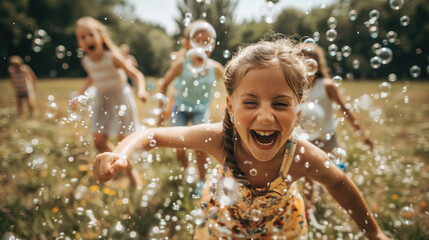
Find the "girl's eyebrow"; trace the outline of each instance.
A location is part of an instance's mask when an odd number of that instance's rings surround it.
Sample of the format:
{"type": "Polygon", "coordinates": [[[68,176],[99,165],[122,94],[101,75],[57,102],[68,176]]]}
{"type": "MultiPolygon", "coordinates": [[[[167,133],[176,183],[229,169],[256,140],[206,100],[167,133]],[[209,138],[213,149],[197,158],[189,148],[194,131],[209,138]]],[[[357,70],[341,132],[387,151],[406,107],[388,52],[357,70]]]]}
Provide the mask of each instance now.
{"type": "MultiPolygon", "coordinates": [[[[282,95],[275,96],[273,99],[285,98],[289,99],[293,99],[293,96],[288,95],[284,94],[280,94],[282,95]]],[[[249,97],[258,98],[257,95],[250,93],[245,93],[239,96],[242,97],[249,97]]]]}

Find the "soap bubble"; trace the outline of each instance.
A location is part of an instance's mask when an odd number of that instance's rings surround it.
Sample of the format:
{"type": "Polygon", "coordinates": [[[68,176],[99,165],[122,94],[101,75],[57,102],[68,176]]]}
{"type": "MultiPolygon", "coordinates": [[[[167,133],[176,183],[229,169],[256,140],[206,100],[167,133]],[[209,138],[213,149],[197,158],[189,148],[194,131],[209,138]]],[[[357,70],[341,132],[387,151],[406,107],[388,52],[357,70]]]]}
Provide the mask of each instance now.
{"type": "Polygon", "coordinates": [[[355,21],[357,18],[357,11],[355,10],[351,10],[349,13],[349,18],[351,21],[355,21]]]}
{"type": "Polygon", "coordinates": [[[403,6],[404,2],[404,0],[391,0],[389,1],[390,7],[394,10],[398,10],[403,6]]]}
{"type": "Polygon", "coordinates": [[[389,31],[386,35],[386,37],[389,43],[394,43],[396,41],[397,37],[397,33],[394,31],[389,31]]]}
{"type": "Polygon", "coordinates": [[[390,63],[393,57],[393,54],[391,49],[385,47],[378,49],[376,52],[377,55],[380,59],[382,64],[386,64],[390,63]]]}
{"type": "Polygon", "coordinates": [[[319,137],[321,133],[321,130],[324,126],[325,113],[322,107],[318,104],[314,102],[306,102],[302,104],[300,104],[301,116],[301,121],[300,125],[303,131],[308,135],[310,139],[315,139],[319,137]]]}
{"type": "Polygon", "coordinates": [[[193,48],[189,50],[188,50],[186,54],[186,60],[185,58],[186,66],[194,75],[202,74],[200,73],[204,72],[204,71],[207,64],[207,59],[208,59],[207,55],[204,50],[205,49],[199,48],[193,48]]]}
{"type": "Polygon", "coordinates": [[[49,41],[49,37],[46,31],[42,29],[38,29],[34,31],[32,43],[32,48],[34,52],[40,52],[43,48],[45,44],[49,41]]]}
{"type": "Polygon", "coordinates": [[[312,38],[309,38],[305,39],[303,43],[304,43],[304,48],[305,50],[310,52],[313,51],[313,50],[316,45],[316,41],[312,38]]]}
{"type": "Polygon", "coordinates": [[[56,51],[55,53],[57,58],[59,59],[63,59],[66,55],[66,49],[63,45],[59,45],[56,47],[56,51]]]}
{"type": "Polygon", "coordinates": [[[405,206],[400,210],[399,215],[399,219],[402,223],[406,225],[410,225],[414,223],[416,221],[417,215],[415,211],[412,207],[408,206],[405,206]]]}
{"type": "Polygon", "coordinates": [[[421,72],[421,68],[419,66],[415,65],[411,67],[410,66],[409,72],[411,76],[415,78],[419,77],[421,72]]]}
{"type": "Polygon", "coordinates": [[[342,80],[343,80],[341,76],[337,75],[333,77],[332,80],[334,81],[334,85],[337,87],[338,87],[342,84],[342,80]]]}
{"type": "Polygon", "coordinates": [[[359,69],[360,65],[360,61],[358,59],[354,59],[352,62],[352,65],[354,69],[359,69]]]}
{"type": "Polygon", "coordinates": [[[348,46],[346,46],[348,45],[344,46],[341,50],[343,56],[345,57],[349,57],[351,54],[352,49],[348,46]]]}
{"type": "Polygon", "coordinates": [[[380,98],[385,98],[389,96],[392,88],[391,84],[387,82],[384,82],[380,83],[378,87],[380,91],[380,98]]]}
{"type": "Polygon", "coordinates": [[[391,82],[395,82],[397,79],[397,75],[393,73],[392,73],[388,75],[388,80],[391,82]]]}
{"type": "Polygon", "coordinates": [[[317,31],[313,33],[313,38],[316,42],[320,40],[320,33],[317,31]]]}
{"type": "Polygon", "coordinates": [[[335,29],[331,29],[327,31],[326,34],[326,39],[331,42],[335,40],[337,36],[337,31],[335,29]]]}
{"type": "Polygon", "coordinates": [[[380,12],[378,10],[374,9],[370,11],[369,14],[369,18],[371,19],[378,20],[380,16],[380,12]]]}
{"type": "Polygon", "coordinates": [[[230,58],[231,54],[229,50],[224,50],[223,52],[223,56],[225,59],[230,58]]]}
{"type": "Polygon", "coordinates": [[[59,107],[57,103],[55,102],[54,101],[54,96],[49,94],[47,104],[46,102],[45,116],[47,119],[51,119],[55,118],[58,112],[59,107]]]}
{"type": "Polygon", "coordinates": [[[83,118],[84,114],[86,114],[89,106],[89,97],[84,94],[73,97],[70,101],[69,99],[68,107],[69,119],[71,121],[78,120],[83,118]]]}
{"type": "Polygon", "coordinates": [[[376,56],[372,57],[370,60],[370,64],[372,68],[376,69],[380,68],[380,67],[382,63],[382,61],[380,57],[376,56]]]}
{"type": "Polygon", "coordinates": [[[225,16],[220,16],[219,21],[221,24],[224,24],[226,21],[227,20],[225,16]]]}
{"type": "Polygon", "coordinates": [[[400,20],[400,24],[403,26],[408,26],[410,22],[410,18],[406,15],[405,15],[401,17],[400,20]]]}
{"type": "Polygon", "coordinates": [[[329,44],[328,51],[329,55],[331,56],[335,56],[338,50],[338,46],[335,44],[331,44],[330,46],[329,44]]]}
{"type": "Polygon", "coordinates": [[[335,17],[330,17],[327,21],[328,26],[331,30],[332,29],[336,28],[337,24],[337,21],[335,17]]]}
{"type": "Polygon", "coordinates": [[[305,67],[306,65],[306,70],[307,76],[313,76],[318,70],[318,64],[316,60],[312,59],[307,59],[304,61],[305,67]]]}
{"type": "Polygon", "coordinates": [[[205,50],[203,51],[213,51],[214,46],[216,37],[216,33],[214,28],[213,27],[213,26],[208,23],[204,22],[198,22],[191,28],[190,32],[191,46],[194,48],[201,48],[205,50]]]}

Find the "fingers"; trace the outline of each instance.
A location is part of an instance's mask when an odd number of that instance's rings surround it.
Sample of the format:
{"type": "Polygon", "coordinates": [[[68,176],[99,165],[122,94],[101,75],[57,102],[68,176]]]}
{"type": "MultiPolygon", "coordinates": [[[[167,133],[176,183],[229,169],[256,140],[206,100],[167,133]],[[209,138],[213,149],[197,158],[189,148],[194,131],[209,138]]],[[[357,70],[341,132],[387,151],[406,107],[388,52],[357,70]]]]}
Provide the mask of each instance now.
{"type": "Polygon", "coordinates": [[[120,155],[113,153],[104,153],[97,155],[93,165],[93,171],[94,177],[98,183],[103,183],[111,180],[114,176],[117,173],[128,166],[128,163],[126,157],[121,157],[120,155]]]}

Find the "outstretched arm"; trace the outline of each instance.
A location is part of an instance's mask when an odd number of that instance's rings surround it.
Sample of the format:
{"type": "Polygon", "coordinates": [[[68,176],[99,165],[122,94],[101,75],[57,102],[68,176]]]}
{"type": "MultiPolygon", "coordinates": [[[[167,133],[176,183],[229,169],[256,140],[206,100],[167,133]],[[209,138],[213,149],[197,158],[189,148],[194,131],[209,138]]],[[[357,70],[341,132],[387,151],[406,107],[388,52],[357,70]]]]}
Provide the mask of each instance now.
{"type": "Polygon", "coordinates": [[[124,69],[127,75],[130,76],[136,85],[138,90],[137,92],[139,99],[140,99],[144,102],[147,100],[149,96],[145,88],[146,88],[146,84],[144,75],[135,67],[131,64],[126,63],[124,58],[120,56],[113,54],[113,60],[116,67],[124,69]]]}
{"type": "Polygon", "coordinates": [[[371,150],[373,149],[374,145],[373,140],[367,135],[365,130],[363,126],[360,123],[356,115],[346,107],[344,101],[341,97],[338,91],[333,82],[333,80],[329,79],[325,79],[325,84],[326,90],[330,98],[336,102],[340,107],[340,109],[342,113],[347,119],[351,124],[356,131],[359,131],[363,139],[364,144],[368,145],[371,150]]]}
{"type": "Polygon", "coordinates": [[[176,127],[160,128],[146,129],[134,132],[119,143],[112,153],[104,153],[97,155],[93,167],[94,176],[99,183],[110,181],[115,174],[128,166],[127,160],[135,150],[140,149],[149,151],[156,147],[182,148],[186,148],[198,150],[206,152],[212,155],[217,159],[222,162],[223,154],[223,148],[222,123],[216,123],[214,124],[203,124],[185,127],[176,127]]]}
{"type": "Polygon", "coordinates": [[[330,161],[326,153],[315,146],[306,141],[300,141],[301,146],[305,146],[305,152],[302,156],[302,160],[298,163],[293,164],[293,169],[289,170],[291,172],[295,171],[300,172],[299,176],[294,176],[295,179],[302,177],[307,177],[324,185],[336,201],[346,210],[356,223],[369,239],[374,239],[378,240],[383,239],[388,239],[380,229],[372,215],[365,201],[353,181],[333,164],[330,164],[329,168],[326,167],[324,163],[330,161]],[[304,165],[305,161],[310,163],[308,169],[304,165]]]}

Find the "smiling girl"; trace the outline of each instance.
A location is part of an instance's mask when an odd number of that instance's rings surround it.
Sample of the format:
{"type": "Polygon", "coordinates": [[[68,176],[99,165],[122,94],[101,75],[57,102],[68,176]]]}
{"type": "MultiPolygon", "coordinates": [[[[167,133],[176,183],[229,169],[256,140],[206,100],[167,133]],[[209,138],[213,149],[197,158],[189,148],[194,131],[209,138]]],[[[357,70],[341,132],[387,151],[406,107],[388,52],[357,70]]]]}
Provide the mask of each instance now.
{"type": "Polygon", "coordinates": [[[304,177],[320,182],[349,214],[369,239],[388,239],[380,229],[355,185],[343,172],[333,165],[325,166],[329,159],[322,150],[305,140],[297,138],[293,132],[300,118],[299,105],[308,84],[304,61],[293,43],[285,38],[272,41],[262,41],[240,49],[226,67],[224,76],[227,93],[225,117],[222,123],[206,124],[184,127],[148,129],[134,133],[119,144],[112,153],[104,153],[97,156],[93,166],[94,177],[101,182],[109,181],[119,171],[127,166],[127,159],[135,149],[151,150],[155,139],[157,147],[191,148],[209,153],[220,162],[206,182],[201,200],[201,210],[205,213],[195,235],[195,239],[251,239],[307,239],[307,226],[304,211],[303,200],[296,186],[296,181],[304,177]]]}
{"type": "MultiPolygon", "coordinates": [[[[95,86],[96,90],[96,95],[94,98],[93,113],[91,116],[91,127],[93,132],[94,142],[95,146],[99,152],[109,152],[113,150],[114,146],[109,140],[109,135],[117,135],[119,140],[135,131],[139,125],[135,102],[131,91],[126,81],[126,76],[130,76],[136,83],[138,90],[138,98],[144,102],[148,98],[148,94],[145,89],[145,80],[143,74],[132,65],[127,63],[117,47],[108,36],[106,27],[101,23],[93,18],[89,17],[83,17],[77,21],[76,32],[76,37],[80,48],[86,53],[81,62],[88,75],[86,83],[82,89],[75,94],[81,95],[91,86],[95,86]]],[[[128,164],[127,172],[130,177],[131,185],[135,187],[141,185],[141,181],[136,171],[132,169],[132,165],[128,164]]]]}

